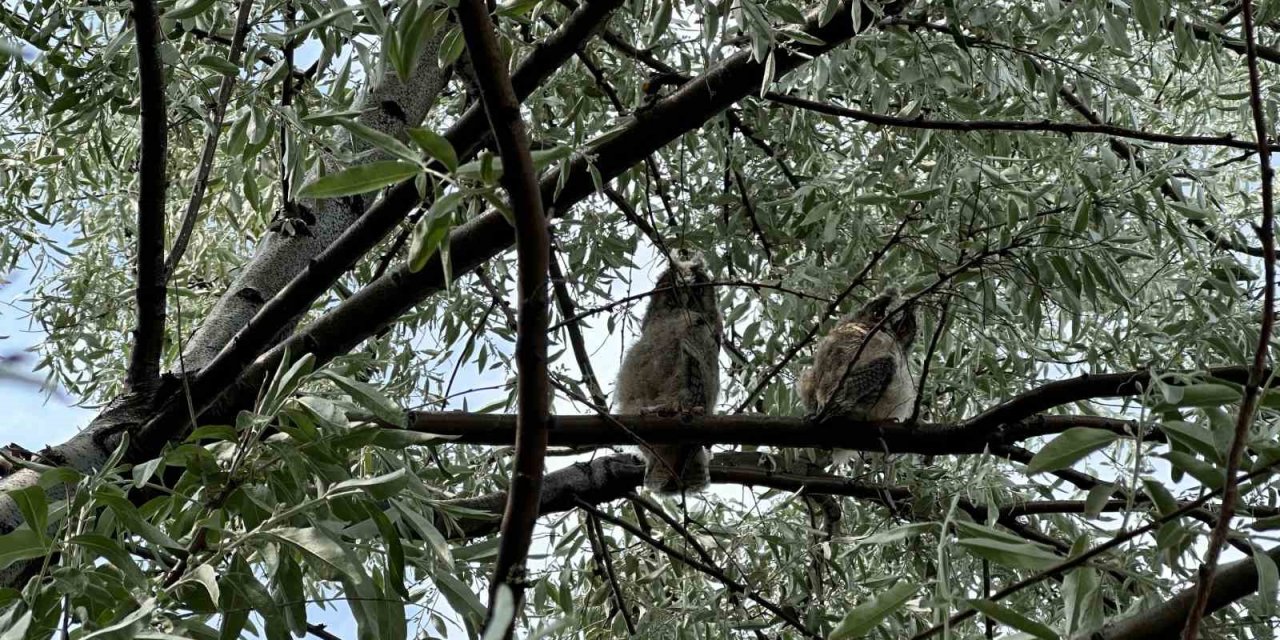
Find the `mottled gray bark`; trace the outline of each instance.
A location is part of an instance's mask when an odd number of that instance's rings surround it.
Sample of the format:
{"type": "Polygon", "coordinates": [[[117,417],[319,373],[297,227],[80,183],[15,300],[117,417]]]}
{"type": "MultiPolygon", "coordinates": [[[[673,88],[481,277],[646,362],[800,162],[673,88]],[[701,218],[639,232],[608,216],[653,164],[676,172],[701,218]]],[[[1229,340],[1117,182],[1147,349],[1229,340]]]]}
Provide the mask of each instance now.
{"type": "MultiPolygon", "coordinates": [[[[358,199],[340,199],[304,200],[299,203],[315,215],[309,234],[286,235],[273,230],[265,236],[253,258],[246,264],[185,347],[183,361],[188,372],[202,369],[256,313],[270,299],[307,265],[309,261],[347,229],[363,212],[358,199]]],[[[407,140],[407,130],[422,122],[448,78],[448,70],[441,70],[437,64],[437,52],[444,30],[440,31],[426,46],[413,75],[404,83],[389,67],[381,83],[365,97],[363,114],[358,118],[362,124],[402,140],[407,140]]],[[[358,153],[370,151],[368,144],[356,138],[353,146],[358,153]]],[[[378,160],[383,153],[375,152],[364,161],[378,160]]]]}
{"type": "MultiPolygon", "coordinates": [[[[285,235],[272,230],[262,240],[257,251],[207,317],[185,349],[183,359],[187,372],[201,369],[255,315],[257,311],[317,255],[359,217],[358,198],[301,202],[315,217],[309,234],[285,235]]],[[[87,427],[65,442],[40,451],[43,464],[69,467],[87,473],[105,465],[120,435],[148,421],[158,401],[180,391],[178,379],[170,374],[158,381],[114,399],[87,427]]],[[[421,123],[447,81],[450,70],[438,68],[437,53],[443,30],[426,45],[414,73],[405,83],[387,66],[380,84],[369,92],[364,101],[366,109],[359,119],[365,125],[403,140],[409,128],[421,123]]],[[[0,533],[12,531],[24,521],[9,492],[37,485],[39,472],[21,468],[0,479],[0,533]]],[[[18,563],[0,573],[0,586],[11,587],[22,576],[27,563],[18,563]]],[[[366,144],[356,140],[356,152],[370,151],[366,144]]],[[[60,490],[52,490],[49,498],[59,499],[60,490]]]]}
{"type": "MultiPolygon", "coordinates": [[[[1099,630],[1074,636],[1073,640],[1158,640],[1177,637],[1186,622],[1187,616],[1196,594],[1196,586],[1192,585],[1163,602],[1129,616],[1109,622],[1099,630]]],[[[1256,561],[1252,558],[1246,558],[1218,568],[1215,574],[1205,611],[1207,615],[1240,600],[1257,591],[1258,587],[1258,575],[1256,561]]],[[[1265,552],[1272,560],[1280,562],[1280,545],[1265,552]]]]}

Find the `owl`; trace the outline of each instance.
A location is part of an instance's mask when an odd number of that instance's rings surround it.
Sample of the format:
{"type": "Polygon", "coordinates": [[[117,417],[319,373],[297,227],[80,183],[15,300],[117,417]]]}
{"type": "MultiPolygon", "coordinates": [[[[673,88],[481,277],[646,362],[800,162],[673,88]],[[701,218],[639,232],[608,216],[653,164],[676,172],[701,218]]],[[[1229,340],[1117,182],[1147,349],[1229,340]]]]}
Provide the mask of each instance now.
{"type": "MultiPolygon", "coordinates": [[[[623,414],[711,413],[720,391],[718,357],[723,331],[723,321],[718,308],[716,292],[701,254],[680,253],[671,257],[671,264],[659,277],[642,321],[640,337],[624,356],[616,387],[619,412],[623,414]]],[[[655,445],[641,448],[646,463],[645,487],[662,494],[701,490],[709,483],[707,450],[699,445],[655,445]]]]}
{"type": "MultiPolygon", "coordinates": [[[[854,313],[844,317],[818,344],[812,366],[802,373],[798,381],[798,393],[809,415],[837,415],[861,421],[906,420],[913,412],[917,392],[909,366],[909,352],[917,330],[914,305],[901,300],[896,289],[889,289],[871,300],[854,313]]],[[[842,464],[852,458],[855,452],[838,450],[833,457],[836,464],[842,464]]]]}

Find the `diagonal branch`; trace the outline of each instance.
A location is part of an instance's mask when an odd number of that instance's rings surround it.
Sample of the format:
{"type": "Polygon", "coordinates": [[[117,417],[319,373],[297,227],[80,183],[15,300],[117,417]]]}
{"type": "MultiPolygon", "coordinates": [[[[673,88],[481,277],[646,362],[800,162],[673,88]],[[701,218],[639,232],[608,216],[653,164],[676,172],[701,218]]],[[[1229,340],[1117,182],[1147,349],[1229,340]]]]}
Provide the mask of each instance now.
{"type": "MultiPolygon", "coordinates": [[[[752,59],[750,51],[740,51],[653,105],[647,112],[572,161],[564,174],[557,170],[542,179],[543,205],[550,215],[557,216],[595,192],[597,181],[611,180],[679,136],[694,129],[758,87],[764,72],[764,64],[752,59]]],[[[439,252],[423,269],[412,273],[402,266],[384,275],[260,358],[241,378],[247,382],[260,380],[280,362],[285,352],[315,354],[318,365],[348,351],[426,297],[445,288],[439,252]]],[[[450,236],[451,273],[459,277],[507,249],[515,240],[510,228],[501,214],[493,210],[454,229],[450,236]]],[[[819,26],[815,15],[806,31],[822,45],[798,43],[780,49],[773,65],[778,77],[853,37],[855,31],[848,4],[844,4],[839,16],[819,26]]],[[[862,25],[873,23],[872,10],[858,3],[862,25]]],[[[880,10],[897,13],[902,5],[894,3],[880,10]]]]}
{"type": "Polygon", "coordinates": [[[517,366],[517,412],[513,469],[494,570],[486,628],[495,626],[510,638],[524,599],[526,561],[538,515],[537,499],[540,494],[548,437],[551,389],[547,369],[548,333],[549,319],[547,285],[550,257],[549,230],[520,107],[484,0],[461,0],[455,11],[503,169],[502,180],[514,217],[518,271],[517,345],[514,353],[517,366]],[[506,621],[497,617],[500,584],[511,588],[516,610],[506,621]]]}
{"type": "Polygon", "coordinates": [[[126,382],[131,389],[154,381],[160,373],[160,359],[163,349],[166,308],[163,254],[164,250],[167,148],[167,122],[164,69],[160,51],[162,37],[155,0],[133,0],[140,98],[140,128],[139,191],[137,211],[137,235],[138,241],[135,296],[137,311],[133,349],[129,360],[126,382]]]}
{"type": "Polygon", "coordinates": [[[598,518],[593,515],[588,515],[585,527],[587,535],[598,570],[603,573],[612,594],[617,613],[620,613],[628,632],[633,637],[636,633],[636,629],[626,602],[620,585],[617,580],[610,551],[598,518]]]}
{"type": "Polygon", "coordinates": [[[1275,250],[1271,155],[1268,146],[1268,130],[1263,107],[1255,39],[1252,0],[1241,0],[1245,37],[1251,106],[1261,173],[1262,220],[1256,231],[1264,251],[1264,304],[1259,337],[1226,462],[1226,473],[1221,510],[1210,537],[1206,558],[1200,567],[1198,588],[1182,634],[1183,640],[1195,640],[1208,602],[1220,553],[1228,536],[1239,493],[1237,475],[1261,394],[1275,316],[1275,250]]]}
{"type": "Polygon", "coordinates": [[[856,288],[864,284],[869,273],[888,252],[901,241],[903,232],[911,217],[905,216],[890,238],[871,256],[863,267],[846,288],[829,303],[822,314],[813,324],[805,335],[791,346],[788,350],[766,373],[735,409],[733,413],[741,413],[751,406],[752,402],[763,392],[777,375],[806,347],[816,339],[823,323],[838,313],[840,307],[856,288]]]}
{"type": "MultiPolygon", "coordinates": [[[[405,213],[419,205],[421,198],[412,180],[388,190],[379,202],[366,211],[256,313],[253,317],[193,379],[191,403],[197,412],[205,411],[231,386],[250,363],[248,381],[262,380],[264,372],[276,365],[254,360],[277,336],[282,328],[306,310],[312,302],[401,221],[405,213]]],[[[516,94],[526,98],[533,89],[571,56],[576,39],[590,35],[593,26],[605,17],[619,0],[602,0],[585,4],[580,14],[572,17],[522,64],[515,77],[526,90],[516,94]]],[[[476,151],[483,136],[481,108],[477,105],[470,110],[444,134],[462,157],[468,157],[476,151]]],[[[185,419],[186,402],[179,398],[170,398],[142,430],[141,440],[157,447],[163,442],[145,434],[171,433],[175,422],[185,419]]],[[[293,354],[305,353],[310,349],[295,342],[296,336],[271,352],[281,358],[291,344],[293,354]]],[[[389,325],[389,320],[364,333],[361,339],[389,325]]],[[[399,270],[386,277],[396,278],[399,270]]],[[[359,299],[359,293],[347,301],[359,299]]],[[[498,216],[504,226],[506,220],[498,216]]]]}
{"type": "MultiPolygon", "coordinates": [[[[1154,531],[1166,523],[1174,521],[1205,504],[1222,493],[1221,487],[1208,492],[1199,498],[1142,526],[1118,534],[1109,540],[1069,559],[1008,586],[993,594],[988,599],[994,602],[1035,585],[1050,577],[1060,575],[1069,570],[1085,565],[1088,561],[1141,535],[1154,531]]],[[[913,636],[911,640],[923,640],[936,635],[944,630],[976,615],[977,610],[970,608],[952,616],[947,620],[913,636]]],[[[1280,461],[1276,461],[1247,474],[1238,480],[1245,481],[1270,474],[1280,461]]]]}
{"type": "MultiPolygon", "coordinates": [[[[1130,616],[1109,622],[1100,629],[1076,636],[1072,640],[1163,640],[1176,636],[1185,625],[1200,586],[1199,582],[1168,599],[1150,608],[1139,611],[1130,616]]],[[[1211,585],[1207,590],[1205,614],[1217,611],[1257,591],[1259,584],[1257,562],[1252,558],[1246,558],[1218,568],[1211,585]]],[[[1280,562],[1280,545],[1264,552],[1275,562],[1280,562]]]]}
{"type": "Polygon", "coordinates": [[[594,404],[600,407],[608,407],[608,401],[600,386],[591,364],[579,322],[567,319],[576,317],[576,309],[563,272],[555,255],[549,261],[551,282],[560,317],[564,319],[558,326],[563,326],[568,335],[571,348],[581,375],[594,404]]]}
{"type": "MultiPolygon", "coordinates": [[[[210,116],[209,126],[193,186],[179,230],[164,266],[165,282],[170,279],[183,256],[195,227],[211,173],[226,112],[239,74],[227,74],[222,77],[217,98],[210,116]]],[[[254,0],[240,0],[233,37],[229,45],[228,60],[234,65],[239,66],[248,30],[248,19],[254,0]]],[[[293,80],[287,77],[284,82],[287,92],[293,80]]]]}

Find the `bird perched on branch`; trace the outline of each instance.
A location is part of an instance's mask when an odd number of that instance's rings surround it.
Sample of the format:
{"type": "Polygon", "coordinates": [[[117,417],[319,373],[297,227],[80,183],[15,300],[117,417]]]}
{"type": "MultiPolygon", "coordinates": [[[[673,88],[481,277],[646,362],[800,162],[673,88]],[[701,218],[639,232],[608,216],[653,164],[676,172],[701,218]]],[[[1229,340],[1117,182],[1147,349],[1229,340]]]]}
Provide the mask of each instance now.
{"type": "MultiPolygon", "coordinates": [[[[888,289],[839,322],[818,344],[813,363],[799,378],[798,391],[806,411],[815,419],[836,415],[862,421],[905,420],[912,415],[917,394],[909,366],[909,352],[917,330],[913,302],[901,300],[896,289],[888,289]]],[[[837,465],[853,458],[853,451],[837,450],[832,458],[837,465]]]]}
{"type": "MultiPolygon", "coordinates": [[[[702,254],[690,254],[682,251],[671,257],[671,265],[659,276],[643,320],[640,337],[624,357],[617,383],[618,410],[624,414],[703,414],[713,411],[719,390],[718,356],[724,325],[702,254]]],[[[707,451],[701,445],[646,445],[641,452],[646,462],[645,484],[650,490],[661,493],[675,493],[685,490],[699,491],[709,484],[707,451]]]]}

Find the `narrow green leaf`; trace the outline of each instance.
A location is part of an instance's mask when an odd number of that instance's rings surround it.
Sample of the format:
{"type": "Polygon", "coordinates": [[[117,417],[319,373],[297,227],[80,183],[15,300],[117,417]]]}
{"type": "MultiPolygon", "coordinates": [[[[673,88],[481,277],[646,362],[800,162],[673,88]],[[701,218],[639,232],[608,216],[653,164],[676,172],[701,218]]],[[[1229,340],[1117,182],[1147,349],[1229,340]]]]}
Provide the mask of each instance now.
{"type": "Polygon", "coordinates": [[[1258,575],[1258,599],[1264,615],[1271,616],[1275,614],[1277,608],[1278,584],[1280,577],[1275,561],[1263,549],[1255,547],[1255,551],[1253,555],[1258,575]]]}
{"type": "Polygon", "coordinates": [[[1218,463],[1222,462],[1221,457],[1214,440],[1212,433],[1206,429],[1197,425],[1180,421],[1168,420],[1162,422],[1160,428],[1170,439],[1203,456],[1208,460],[1218,463]]]}
{"type": "Polygon", "coordinates": [[[476,595],[469,587],[456,577],[449,573],[437,572],[433,577],[436,585],[455,611],[472,618],[477,623],[483,620],[485,616],[485,608],[476,595]]]}
{"type": "Polygon", "coordinates": [[[506,630],[515,618],[515,600],[513,591],[506,583],[500,583],[497,587],[493,602],[492,612],[483,634],[482,640],[499,640],[506,636],[506,630]]]}
{"type": "Polygon", "coordinates": [[[368,143],[378,149],[407,163],[416,164],[420,161],[420,156],[399,140],[387,134],[372,128],[356,120],[340,118],[336,122],[354,136],[368,143]]]}
{"type": "Polygon", "coordinates": [[[447,139],[428,129],[422,128],[411,128],[408,133],[412,141],[429,156],[439,161],[452,173],[458,169],[458,158],[454,149],[447,139]]]}
{"type": "Polygon", "coordinates": [[[0,571],[17,562],[46,555],[49,551],[44,533],[37,533],[26,527],[15,530],[0,537],[0,571]]]}
{"type": "Polygon", "coordinates": [[[222,57],[210,55],[201,56],[196,63],[228,76],[237,76],[240,71],[240,67],[234,63],[222,57]]]}
{"type": "Polygon", "coordinates": [[[1114,442],[1118,436],[1110,431],[1076,426],[1061,433],[1035,454],[1027,466],[1027,473],[1030,475],[1067,468],[1084,457],[1114,442]]]}
{"type": "Polygon", "coordinates": [[[334,496],[351,492],[363,491],[376,500],[386,499],[399,494],[408,482],[408,477],[405,470],[401,468],[386,474],[368,478],[356,478],[340,482],[330,487],[327,494],[334,496]]]}
{"type": "Polygon", "coordinates": [[[83,534],[70,539],[70,543],[84,548],[96,556],[104,558],[118,569],[129,579],[133,586],[139,588],[147,582],[146,577],[133,559],[123,548],[118,541],[99,534],[83,534]]]}
{"type": "Polygon", "coordinates": [[[864,636],[874,630],[880,622],[904,605],[918,591],[918,584],[907,581],[897,583],[868,602],[862,604],[849,611],[829,636],[829,640],[839,640],[864,636]]]}
{"type": "Polygon", "coordinates": [[[366,383],[348,378],[327,370],[320,373],[320,376],[332,381],[350,395],[357,404],[370,411],[379,419],[390,424],[401,427],[405,427],[405,412],[373,386],[366,383]]]}
{"type": "Polygon", "coordinates": [[[960,546],[964,547],[978,556],[1008,567],[1036,570],[1042,570],[1059,562],[1061,558],[1043,548],[1027,543],[1012,543],[993,539],[975,538],[961,538],[957,542],[960,546]]]}
{"type": "Polygon", "coordinates": [[[174,9],[164,12],[162,17],[174,20],[182,20],[196,16],[204,12],[214,5],[214,0],[186,0],[177,5],[174,9]]]}
{"type": "Polygon", "coordinates": [[[305,185],[299,192],[299,197],[321,199],[360,194],[372,191],[401,182],[412,177],[422,170],[417,165],[395,160],[386,160],[352,167],[334,174],[323,176],[305,185]]]}
{"type": "Polygon", "coordinates": [[[8,492],[8,496],[16,502],[23,517],[29,528],[38,534],[43,543],[47,535],[48,523],[48,503],[46,490],[38,486],[30,486],[22,489],[8,492]]]}
{"type": "Polygon", "coordinates": [[[304,34],[327,24],[343,16],[363,8],[359,5],[351,4],[330,12],[320,17],[305,23],[288,31],[283,35],[287,38],[292,38],[299,35],[304,34]]]}
{"type": "Polygon", "coordinates": [[[1093,487],[1088,493],[1085,503],[1085,513],[1088,518],[1097,518],[1106,504],[1110,499],[1114,491],[1114,484],[1108,483],[1093,487]]]}
{"type": "Polygon", "coordinates": [[[1060,636],[1048,626],[1032,620],[1013,610],[995,603],[989,600],[968,600],[968,605],[996,621],[1044,640],[1059,640],[1060,636]]]}

